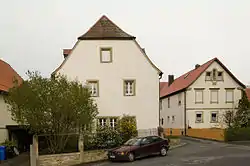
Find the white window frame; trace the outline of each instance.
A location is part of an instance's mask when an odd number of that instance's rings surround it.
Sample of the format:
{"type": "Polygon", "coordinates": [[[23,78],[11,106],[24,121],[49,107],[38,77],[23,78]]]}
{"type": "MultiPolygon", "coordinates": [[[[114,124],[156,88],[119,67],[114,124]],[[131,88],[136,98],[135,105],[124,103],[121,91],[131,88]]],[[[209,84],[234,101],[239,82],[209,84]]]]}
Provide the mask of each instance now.
{"type": "Polygon", "coordinates": [[[210,114],[210,123],[218,123],[218,118],[219,112],[217,111],[212,111],[210,114]],[[216,120],[214,121],[212,117],[212,114],[216,114],[216,120]]]}
{"type": "Polygon", "coordinates": [[[223,75],[224,74],[223,71],[217,71],[217,81],[223,81],[224,80],[223,75]],[[219,76],[219,73],[221,73],[221,76],[219,76]]]}
{"type": "Polygon", "coordinates": [[[212,72],[211,71],[207,71],[205,77],[206,82],[207,81],[211,81],[212,79],[212,72]],[[207,76],[208,73],[210,73],[210,76],[207,76]]]}
{"type": "Polygon", "coordinates": [[[87,80],[88,88],[89,86],[90,92],[92,97],[99,97],[99,81],[97,80],[87,80]],[[94,88],[96,88],[96,93],[94,93],[94,88]]]}
{"type": "Polygon", "coordinates": [[[130,79],[126,80],[125,79],[123,83],[124,89],[124,96],[135,96],[136,92],[135,94],[136,90],[136,80],[130,79]]]}
{"type": "Polygon", "coordinates": [[[203,111],[198,111],[196,112],[195,113],[195,123],[203,123],[203,111]],[[201,114],[201,120],[199,120],[201,121],[197,120],[197,115],[200,114],[201,114]]]}
{"type": "Polygon", "coordinates": [[[100,62],[103,63],[112,63],[113,59],[112,60],[113,57],[112,52],[112,48],[110,47],[103,47],[101,48],[100,49],[100,62]],[[110,55],[109,60],[107,60],[103,59],[103,56],[104,52],[109,52],[109,57],[110,55]]]}
{"type": "Polygon", "coordinates": [[[109,123],[111,128],[115,129],[117,125],[118,121],[118,118],[111,117],[110,119],[109,117],[109,123]]]}
{"type": "Polygon", "coordinates": [[[107,118],[98,118],[98,123],[100,127],[108,126],[107,125],[107,118]]]}
{"type": "Polygon", "coordinates": [[[230,89],[232,88],[224,89],[227,91],[225,92],[226,94],[225,93],[226,97],[225,95],[226,103],[234,103],[234,88],[230,89]],[[228,98],[227,92],[228,94],[228,92],[232,92],[232,101],[229,101],[228,98]]]}
{"type": "Polygon", "coordinates": [[[217,88],[215,89],[211,88],[210,91],[210,103],[215,104],[213,103],[218,104],[219,102],[219,89],[217,88]],[[214,99],[212,97],[212,93],[217,93],[217,100],[215,101],[211,100],[214,99]]]}
{"type": "Polygon", "coordinates": [[[204,100],[204,88],[197,88],[193,89],[195,90],[195,104],[203,104],[204,100]],[[197,93],[200,92],[202,93],[202,100],[201,101],[197,101],[197,93]]]}

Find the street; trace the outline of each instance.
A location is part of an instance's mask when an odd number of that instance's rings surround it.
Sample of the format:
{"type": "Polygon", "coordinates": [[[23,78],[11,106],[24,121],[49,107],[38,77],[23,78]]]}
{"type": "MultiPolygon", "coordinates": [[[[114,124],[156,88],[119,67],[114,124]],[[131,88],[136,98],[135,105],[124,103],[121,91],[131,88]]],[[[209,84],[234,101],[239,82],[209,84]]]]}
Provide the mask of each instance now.
{"type": "Polygon", "coordinates": [[[177,148],[169,151],[168,156],[164,157],[151,157],[137,160],[132,163],[126,162],[108,162],[96,164],[92,164],[92,166],[117,166],[115,165],[122,166],[127,166],[131,165],[136,166],[186,166],[190,165],[203,166],[248,166],[250,165],[250,147],[239,145],[231,145],[223,143],[208,141],[200,142],[185,140],[188,144],[182,147],[177,148]]]}

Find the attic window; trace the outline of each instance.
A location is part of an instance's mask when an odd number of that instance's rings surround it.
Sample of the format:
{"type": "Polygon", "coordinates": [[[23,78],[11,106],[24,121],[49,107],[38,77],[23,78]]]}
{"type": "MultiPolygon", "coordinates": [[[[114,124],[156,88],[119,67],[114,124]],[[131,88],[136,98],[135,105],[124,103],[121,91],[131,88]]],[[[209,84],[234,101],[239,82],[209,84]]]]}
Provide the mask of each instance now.
{"type": "Polygon", "coordinates": [[[219,81],[223,81],[223,72],[218,72],[217,75],[217,80],[219,81]]]}
{"type": "Polygon", "coordinates": [[[209,71],[210,72],[206,72],[206,76],[205,80],[207,81],[211,80],[211,72],[209,71]]]}
{"type": "Polygon", "coordinates": [[[112,48],[101,48],[100,51],[100,59],[101,63],[111,63],[112,61],[112,48]]]}

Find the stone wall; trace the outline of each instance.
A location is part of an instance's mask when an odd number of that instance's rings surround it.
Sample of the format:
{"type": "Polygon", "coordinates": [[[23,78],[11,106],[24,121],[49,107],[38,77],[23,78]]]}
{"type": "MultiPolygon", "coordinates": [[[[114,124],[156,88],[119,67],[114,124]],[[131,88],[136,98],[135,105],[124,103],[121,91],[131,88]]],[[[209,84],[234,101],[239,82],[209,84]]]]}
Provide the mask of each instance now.
{"type": "MultiPolygon", "coordinates": [[[[61,154],[49,155],[45,155],[39,156],[39,166],[68,166],[78,164],[80,163],[80,154],[79,152],[77,153],[69,153],[61,154]]],[[[107,155],[106,155],[105,151],[97,150],[95,151],[88,151],[84,152],[84,162],[90,162],[102,160],[107,159],[107,155]]]]}

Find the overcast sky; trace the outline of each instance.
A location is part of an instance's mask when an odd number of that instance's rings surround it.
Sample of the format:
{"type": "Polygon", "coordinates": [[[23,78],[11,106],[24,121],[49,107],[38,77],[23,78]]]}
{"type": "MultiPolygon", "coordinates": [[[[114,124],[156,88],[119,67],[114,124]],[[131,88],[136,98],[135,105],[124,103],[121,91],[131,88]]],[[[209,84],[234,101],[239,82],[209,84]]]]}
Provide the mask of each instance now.
{"type": "Polygon", "coordinates": [[[250,0],[137,0],[28,0],[0,0],[0,58],[8,62],[24,79],[26,70],[37,70],[41,72],[43,76],[49,76],[54,69],[63,61],[62,48],[70,48],[75,44],[77,37],[86,32],[101,16],[105,14],[114,22],[125,31],[137,37],[137,41],[144,47],[151,60],[164,72],[163,80],[167,80],[167,74],[174,74],[176,77],[194,68],[195,64],[201,64],[217,56],[244,84],[250,84],[250,40],[250,0]]]}

